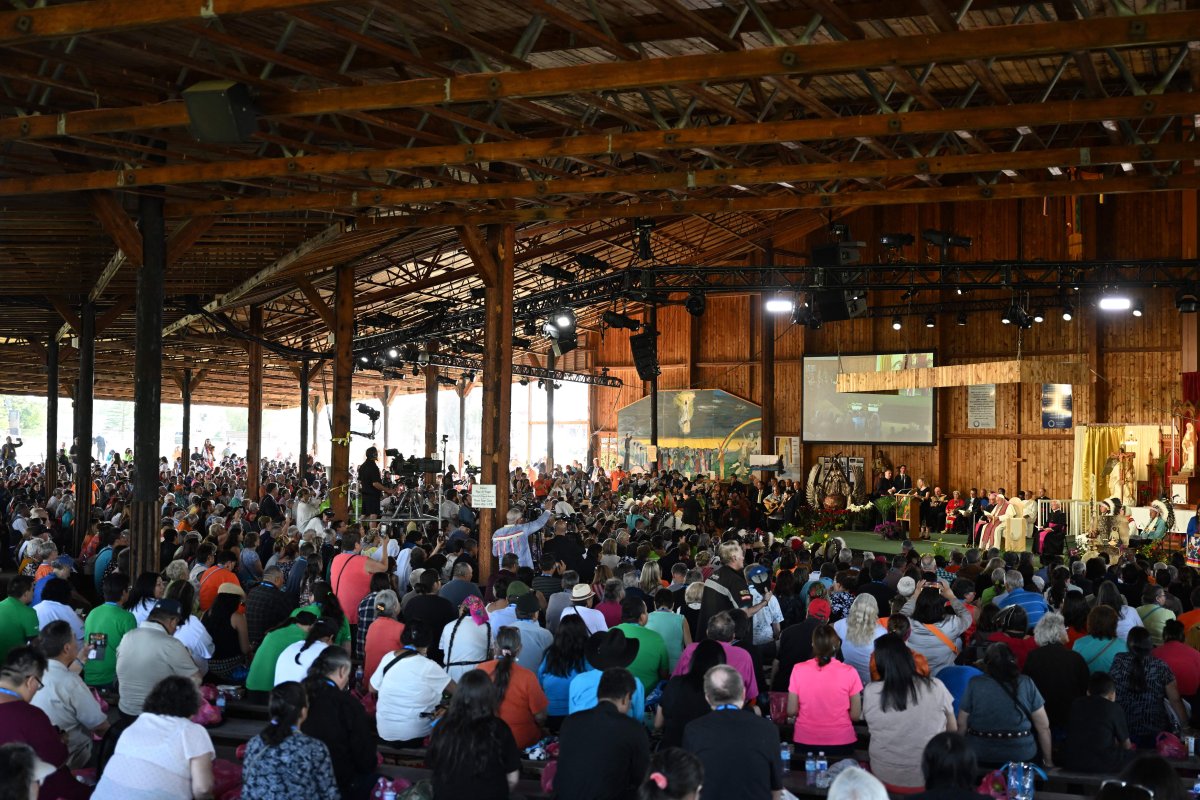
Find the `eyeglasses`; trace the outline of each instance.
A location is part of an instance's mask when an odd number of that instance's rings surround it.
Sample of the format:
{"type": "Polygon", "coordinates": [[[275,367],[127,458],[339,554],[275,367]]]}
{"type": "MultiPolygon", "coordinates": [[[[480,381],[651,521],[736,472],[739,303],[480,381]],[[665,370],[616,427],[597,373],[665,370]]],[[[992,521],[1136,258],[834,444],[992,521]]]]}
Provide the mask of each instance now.
{"type": "Polygon", "coordinates": [[[38,686],[36,691],[39,691],[44,688],[44,683],[40,677],[36,675],[30,675],[29,677],[37,682],[38,686]]]}
{"type": "Polygon", "coordinates": [[[1103,782],[1100,787],[1101,792],[1111,789],[1126,789],[1144,793],[1148,800],[1153,800],[1155,791],[1141,784],[1114,779],[1110,779],[1103,782]]]}

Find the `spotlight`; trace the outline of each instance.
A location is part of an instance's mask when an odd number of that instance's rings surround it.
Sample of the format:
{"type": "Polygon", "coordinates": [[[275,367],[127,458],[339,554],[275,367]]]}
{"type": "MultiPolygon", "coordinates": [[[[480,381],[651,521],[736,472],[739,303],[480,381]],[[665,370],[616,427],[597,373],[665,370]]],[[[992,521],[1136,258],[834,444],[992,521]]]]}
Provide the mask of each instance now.
{"type": "Polygon", "coordinates": [[[473,341],[465,340],[455,342],[455,345],[460,352],[475,354],[483,354],[486,352],[483,346],[473,341]]]}
{"type": "Polygon", "coordinates": [[[900,301],[906,301],[912,299],[916,295],[919,290],[915,288],[910,286],[900,297],[900,301]]]}
{"type": "Polygon", "coordinates": [[[644,217],[640,217],[634,219],[634,226],[637,237],[637,253],[640,260],[648,261],[653,259],[653,255],[651,243],[651,232],[656,225],[652,219],[644,217]]]}
{"type": "Polygon", "coordinates": [[[1072,321],[1074,314],[1074,309],[1071,303],[1065,303],[1062,309],[1061,316],[1064,321],[1072,321]]]}
{"type": "Polygon", "coordinates": [[[694,317],[700,317],[705,313],[706,307],[706,299],[705,295],[699,292],[691,292],[688,296],[684,303],[685,310],[694,317]]]}
{"type": "Polygon", "coordinates": [[[1115,293],[1106,293],[1099,298],[1098,306],[1101,310],[1114,311],[1121,311],[1130,310],[1132,306],[1132,302],[1129,297],[1115,293]]]}
{"type": "Polygon", "coordinates": [[[420,370],[418,366],[414,365],[412,368],[412,374],[415,378],[416,377],[420,375],[420,370]]]}
{"type": "Polygon", "coordinates": [[[879,238],[879,242],[884,248],[894,249],[912,245],[915,241],[914,235],[909,233],[884,233],[879,238]]]}
{"type": "Polygon", "coordinates": [[[365,364],[369,363],[369,357],[365,355],[359,357],[359,361],[363,364],[365,364]]]}
{"type": "Polygon", "coordinates": [[[1032,317],[1033,322],[1041,324],[1040,323],[1044,322],[1044,313],[1039,309],[1034,311],[1032,317]]]}
{"type": "Polygon", "coordinates": [[[640,329],[641,323],[637,320],[625,315],[609,310],[602,313],[602,321],[610,327],[620,329],[626,329],[632,331],[636,331],[640,329]]]}
{"type": "Polygon", "coordinates": [[[795,307],[795,302],[793,298],[781,292],[780,292],[767,299],[764,305],[765,310],[770,313],[789,313],[793,311],[795,307]]]}
{"type": "Polygon", "coordinates": [[[543,379],[539,379],[537,382],[537,388],[540,389],[544,389],[544,387],[545,383],[543,379]]]}
{"type": "Polygon", "coordinates": [[[518,382],[522,386],[528,386],[530,382],[527,377],[521,377],[518,382]]]}
{"type": "Polygon", "coordinates": [[[926,328],[934,328],[936,323],[934,315],[927,315],[924,320],[924,324],[926,328]]]}
{"type": "Polygon", "coordinates": [[[947,231],[943,231],[932,229],[926,229],[922,234],[922,239],[935,247],[944,248],[952,247],[969,248],[973,245],[971,237],[957,235],[947,231]]]}
{"type": "Polygon", "coordinates": [[[522,330],[524,336],[529,337],[533,337],[538,335],[538,328],[535,321],[529,320],[524,323],[522,330]]]}
{"type": "Polygon", "coordinates": [[[1182,288],[1176,293],[1175,300],[1175,304],[1178,310],[1182,313],[1196,313],[1200,302],[1200,292],[1198,292],[1196,286],[1182,288]]]}
{"type": "Polygon", "coordinates": [[[611,270],[613,265],[595,256],[585,253],[580,253],[573,256],[574,260],[581,268],[599,270],[611,270]]]}
{"type": "Polygon", "coordinates": [[[512,347],[519,349],[528,349],[532,344],[531,340],[522,337],[512,336],[512,347]]]}
{"type": "Polygon", "coordinates": [[[550,338],[560,338],[563,334],[573,333],[575,327],[576,319],[573,310],[565,307],[553,311],[543,325],[542,332],[550,338]]]}
{"type": "Polygon", "coordinates": [[[1012,304],[1001,314],[1001,324],[1011,324],[1020,316],[1020,309],[1016,304],[1012,304]]]}
{"type": "Polygon", "coordinates": [[[476,377],[476,373],[474,371],[470,371],[465,374],[465,378],[468,383],[473,383],[476,377]]]}
{"type": "Polygon", "coordinates": [[[457,381],[453,378],[449,376],[443,375],[437,375],[437,384],[452,387],[457,386],[457,381]]]}
{"type": "Polygon", "coordinates": [[[1133,307],[1131,312],[1134,317],[1142,317],[1144,313],[1144,305],[1142,301],[1138,301],[1133,307]]]}
{"type": "Polygon", "coordinates": [[[390,348],[387,352],[388,357],[393,360],[397,359],[399,356],[399,351],[395,348],[390,348]]]}
{"type": "Polygon", "coordinates": [[[957,316],[956,323],[959,326],[967,326],[967,313],[964,311],[960,311],[957,316]]]}
{"type": "Polygon", "coordinates": [[[892,329],[897,331],[901,330],[902,326],[902,321],[900,315],[895,315],[892,320],[892,329]]]}
{"type": "Polygon", "coordinates": [[[575,273],[565,269],[549,264],[544,264],[539,267],[539,272],[543,275],[559,281],[570,282],[575,281],[575,273]]]}

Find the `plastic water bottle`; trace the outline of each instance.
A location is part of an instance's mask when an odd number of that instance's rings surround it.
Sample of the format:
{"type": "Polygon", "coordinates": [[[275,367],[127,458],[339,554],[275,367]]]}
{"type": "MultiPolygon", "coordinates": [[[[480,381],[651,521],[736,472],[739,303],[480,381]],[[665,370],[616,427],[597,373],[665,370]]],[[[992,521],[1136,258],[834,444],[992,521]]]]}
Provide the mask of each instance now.
{"type": "Polygon", "coordinates": [[[390,787],[384,791],[382,795],[383,800],[396,800],[396,791],[390,787]]]}
{"type": "Polygon", "coordinates": [[[814,754],[812,751],[808,751],[806,755],[805,764],[805,771],[810,783],[815,779],[816,765],[814,754]]]}
{"type": "Polygon", "coordinates": [[[819,788],[828,788],[830,784],[828,772],[828,763],[825,753],[822,751],[818,753],[816,764],[816,786],[819,788]]]}
{"type": "Polygon", "coordinates": [[[1008,767],[1008,797],[1012,800],[1032,800],[1034,794],[1033,771],[1029,764],[1022,763],[1010,763],[1008,767]]]}
{"type": "Polygon", "coordinates": [[[217,709],[223,713],[226,707],[226,697],[224,691],[219,690],[217,694],[216,700],[215,704],[217,709]]]}
{"type": "Polygon", "coordinates": [[[789,745],[787,742],[782,742],[780,753],[783,773],[790,773],[790,759],[791,753],[789,745]]]}
{"type": "Polygon", "coordinates": [[[354,688],[361,687],[364,675],[363,668],[360,664],[356,669],[355,673],[354,688]]]}

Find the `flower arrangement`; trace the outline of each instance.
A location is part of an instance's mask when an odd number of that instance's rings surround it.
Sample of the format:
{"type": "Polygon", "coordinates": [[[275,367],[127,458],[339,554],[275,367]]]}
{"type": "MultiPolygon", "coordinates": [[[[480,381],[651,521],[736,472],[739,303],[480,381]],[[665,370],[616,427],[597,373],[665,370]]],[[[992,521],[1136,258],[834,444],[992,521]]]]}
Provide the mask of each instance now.
{"type": "Polygon", "coordinates": [[[874,532],[883,538],[889,540],[898,540],[903,538],[904,526],[899,522],[892,520],[885,520],[874,527],[874,532]]]}
{"type": "Polygon", "coordinates": [[[941,537],[932,543],[932,554],[936,557],[949,558],[949,550],[947,545],[941,537]]]}

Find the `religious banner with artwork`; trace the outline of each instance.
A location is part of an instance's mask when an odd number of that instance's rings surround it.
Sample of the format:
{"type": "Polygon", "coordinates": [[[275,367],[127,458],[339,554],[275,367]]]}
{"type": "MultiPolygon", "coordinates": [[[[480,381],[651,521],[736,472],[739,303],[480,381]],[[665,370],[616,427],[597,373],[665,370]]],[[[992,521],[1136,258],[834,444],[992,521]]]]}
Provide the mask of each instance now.
{"type": "Polygon", "coordinates": [[[1047,384],[1042,384],[1042,427],[1048,429],[1064,429],[1072,427],[1073,421],[1073,388],[1071,384],[1047,384]]]}
{"type": "MultiPolygon", "coordinates": [[[[748,456],[761,453],[761,407],[721,390],[661,390],[658,394],[658,465],[660,469],[678,470],[685,475],[710,475],[719,479],[737,478],[746,481],[754,471],[748,462],[748,456]]],[[[618,437],[623,444],[628,443],[630,469],[647,469],[651,462],[650,427],[651,397],[644,397],[618,411],[618,437]]]]}

